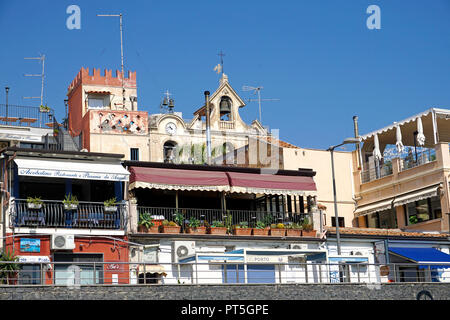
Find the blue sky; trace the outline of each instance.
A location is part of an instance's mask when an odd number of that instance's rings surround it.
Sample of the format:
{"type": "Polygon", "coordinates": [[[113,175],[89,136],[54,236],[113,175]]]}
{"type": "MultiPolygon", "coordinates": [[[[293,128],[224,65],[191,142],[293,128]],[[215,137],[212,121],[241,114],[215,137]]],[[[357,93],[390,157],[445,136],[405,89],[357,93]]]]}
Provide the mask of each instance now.
{"type": "MultiPolygon", "coordinates": [[[[255,98],[251,93],[242,91],[242,85],[263,86],[262,97],[281,99],[263,103],[263,124],[280,131],[280,138],[302,147],[325,148],[353,135],[352,115],[359,115],[360,134],[366,133],[432,107],[450,108],[450,0],[416,1],[336,0],[260,1],[253,0],[139,1],[0,1],[0,28],[2,36],[0,84],[0,104],[5,102],[5,86],[10,86],[9,103],[21,105],[39,105],[38,101],[23,100],[22,96],[38,96],[40,92],[40,79],[23,77],[23,73],[40,73],[39,62],[22,59],[45,54],[46,78],[44,101],[55,110],[59,121],[64,117],[64,98],[69,84],[81,67],[120,70],[120,43],[118,18],[97,18],[98,13],[123,13],[125,70],[137,71],[139,109],[157,113],[163,92],[167,89],[174,94],[176,109],[188,119],[203,102],[205,90],[213,91],[217,88],[219,77],[212,69],[219,62],[218,51],[224,51],[224,70],[234,88],[244,99],[255,98]],[[81,8],[81,30],[70,30],[66,28],[67,8],[72,3],[81,8]],[[366,25],[368,5],[377,4],[381,10],[381,30],[369,30],[366,25]]],[[[250,102],[241,111],[242,118],[249,123],[258,117],[257,102],[250,102]]]]}

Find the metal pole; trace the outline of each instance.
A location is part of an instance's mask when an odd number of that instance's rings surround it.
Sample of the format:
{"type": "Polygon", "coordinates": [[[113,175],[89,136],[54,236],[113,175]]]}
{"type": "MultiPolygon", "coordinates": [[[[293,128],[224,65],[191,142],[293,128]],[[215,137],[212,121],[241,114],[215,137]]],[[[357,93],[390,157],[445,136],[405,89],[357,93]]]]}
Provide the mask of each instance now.
{"type": "Polygon", "coordinates": [[[45,75],[44,73],[45,59],[45,55],[42,55],[41,60],[42,58],[42,68],[41,85],[41,105],[43,105],[43,99],[44,83],[44,79],[45,75]]]}
{"type": "Polygon", "coordinates": [[[8,99],[9,87],[6,86],[5,88],[6,94],[6,122],[8,125],[8,99]]]}
{"type": "Polygon", "coordinates": [[[258,91],[258,96],[259,112],[259,118],[260,118],[259,120],[262,125],[262,116],[261,107],[261,103],[260,88],[258,88],[257,93],[258,91]]]}
{"type": "Polygon", "coordinates": [[[341,251],[340,234],[339,230],[338,213],[337,203],[336,190],[335,176],[334,161],[334,148],[330,148],[331,155],[332,173],[333,191],[334,201],[335,221],[336,233],[337,245],[337,249],[338,255],[341,255],[341,251]]]}
{"type": "Polygon", "coordinates": [[[205,97],[206,115],[206,137],[207,157],[207,164],[211,166],[211,143],[210,124],[210,114],[209,97],[210,93],[209,91],[205,91],[204,93],[205,97]]]}
{"type": "Polygon", "coordinates": [[[121,49],[121,63],[122,81],[122,87],[123,105],[123,109],[125,109],[125,96],[124,79],[124,71],[123,52],[123,39],[122,35],[123,29],[122,18],[122,14],[120,14],[120,31],[121,49]]]}

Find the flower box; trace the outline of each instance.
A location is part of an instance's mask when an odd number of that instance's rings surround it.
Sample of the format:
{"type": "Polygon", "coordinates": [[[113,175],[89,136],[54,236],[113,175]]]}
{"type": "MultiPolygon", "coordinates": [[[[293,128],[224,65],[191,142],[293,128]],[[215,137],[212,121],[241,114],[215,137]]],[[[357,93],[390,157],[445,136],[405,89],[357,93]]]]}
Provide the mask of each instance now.
{"type": "Polygon", "coordinates": [[[67,210],[76,210],[78,206],[77,204],[64,204],[64,209],[67,210]]]}
{"type": "Polygon", "coordinates": [[[309,230],[311,231],[302,230],[302,236],[305,237],[315,237],[316,235],[316,230],[309,230]]]}
{"type": "Polygon", "coordinates": [[[40,209],[42,208],[42,204],[34,203],[27,203],[28,209],[40,209]]]}
{"type": "Polygon", "coordinates": [[[302,235],[302,229],[286,229],[286,236],[299,237],[302,235]]]}
{"type": "Polygon", "coordinates": [[[143,225],[139,225],[138,227],[138,231],[142,233],[159,233],[159,226],[157,226],[155,225],[149,228],[148,228],[143,225]]]}
{"type": "Polygon", "coordinates": [[[252,232],[252,228],[233,228],[233,235],[244,236],[250,236],[252,232]]]}
{"type": "Polygon", "coordinates": [[[207,229],[207,233],[210,234],[217,234],[226,235],[227,233],[227,228],[225,227],[211,227],[207,229]]]}
{"type": "Polygon", "coordinates": [[[186,233],[193,234],[206,234],[206,228],[205,226],[202,226],[198,227],[187,227],[186,229],[186,233]]]}
{"type": "Polygon", "coordinates": [[[281,237],[285,235],[285,233],[286,229],[282,228],[271,228],[270,231],[270,235],[273,236],[277,236],[281,237]]]}
{"type": "Polygon", "coordinates": [[[252,230],[252,234],[255,236],[268,236],[269,234],[269,232],[270,228],[253,228],[252,230]]]}
{"type": "Polygon", "coordinates": [[[104,206],[104,211],[107,212],[116,212],[117,210],[117,206],[104,206]]]}
{"type": "Polygon", "coordinates": [[[181,227],[179,226],[166,226],[163,225],[159,226],[159,231],[162,233],[169,233],[173,234],[180,233],[181,227]]]}

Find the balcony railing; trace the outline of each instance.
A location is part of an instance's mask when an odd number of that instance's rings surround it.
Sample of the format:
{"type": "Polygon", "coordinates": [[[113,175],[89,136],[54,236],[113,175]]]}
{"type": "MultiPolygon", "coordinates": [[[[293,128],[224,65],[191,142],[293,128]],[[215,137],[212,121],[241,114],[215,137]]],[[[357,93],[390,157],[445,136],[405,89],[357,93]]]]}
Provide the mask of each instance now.
{"type": "Polygon", "coordinates": [[[235,122],[233,121],[225,121],[222,120],[218,123],[220,123],[220,129],[234,129],[235,127],[235,122]]]}
{"type": "Polygon", "coordinates": [[[52,128],[54,124],[54,111],[51,109],[47,109],[45,110],[38,107],[23,106],[0,104],[0,125],[4,125],[24,127],[45,128],[52,128]]]}
{"type": "Polygon", "coordinates": [[[63,228],[101,229],[111,229],[122,230],[126,228],[127,222],[126,205],[123,203],[116,205],[116,211],[111,212],[106,210],[103,203],[87,202],[79,202],[76,208],[66,208],[64,204],[60,201],[43,201],[43,204],[37,208],[30,208],[27,200],[21,199],[15,199],[12,207],[11,222],[14,227],[35,227],[46,228],[50,227],[63,228]]]}
{"type": "MultiPolygon", "coordinates": [[[[368,169],[364,170],[361,174],[362,183],[364,183],[378,179],[379,179],[392,174],[393,172],[392,167],[392,163],[391,162],[384,164],[380,165],[378,169],[376,168],[372,168],[368,169]]],[[[369,163],[366,162],[364,168],[369,168],[369,163]]]]}
{"type": "Polygon", "coordinates": [[[138,206],[138,214],[147,213],[153,216],[157,216],[169,221],[174,219],[177,212],[183,214],[186,223],[191,218],[195,218],[201,221],[206,221],[210,224],[214,221],[225,221],[231,214],[233,226],[243,222],[247,222],[249,227],[254,227],[257,221],[271,221],[271,223],[287,223],[292,222],[297,223],[301,223],[308,219],[309,223],[313,224],[313,218],[311,213],[291,213],[260,211],[238,210],[207,209],[187,208],[178,208],[152,207],[146,207],[138,206]]]}

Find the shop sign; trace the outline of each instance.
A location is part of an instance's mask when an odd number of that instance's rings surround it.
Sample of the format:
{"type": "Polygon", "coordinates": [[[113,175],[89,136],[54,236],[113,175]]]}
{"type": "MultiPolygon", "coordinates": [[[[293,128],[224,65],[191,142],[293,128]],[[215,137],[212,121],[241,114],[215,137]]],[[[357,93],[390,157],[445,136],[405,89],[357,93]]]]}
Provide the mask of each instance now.
{"type": "Polygon", "coordinates": [[[246,255],[246,262],[249,263],[288,263],[288,256],[280,255],[246,255]]]}
{"type": "Polygon", "coordinates": [[[127,181],[128,176],[124,174],[102,173],[75,171],[63,170],[58,170],[36,169],[26,168],[19,168],[18,174],[22,176],[36,176],[54,178],[62,178],[83,179],[96,180],[119,181],[127,181]]]}
{"type": "Polygon", "coordinates": [[[18,262],[24,262],[41,263],[50,263],[50,258],[47,256],[17,256],[18,260],[18,262]]]}
{"type": "Polygon", "coordinates": [[[20,252],[40,252],[40,239],[33,239],[25,238],[21,238],[20,241],[20,252]]]}

